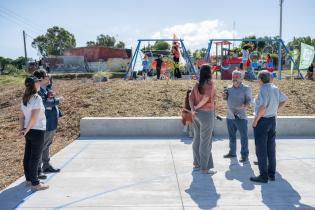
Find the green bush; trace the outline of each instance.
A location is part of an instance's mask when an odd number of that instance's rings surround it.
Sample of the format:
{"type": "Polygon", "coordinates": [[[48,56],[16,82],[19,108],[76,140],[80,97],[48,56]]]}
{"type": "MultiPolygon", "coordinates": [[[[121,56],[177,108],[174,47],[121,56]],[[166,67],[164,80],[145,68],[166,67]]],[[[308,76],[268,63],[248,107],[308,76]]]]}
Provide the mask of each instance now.
{"type": "Polygon", "coordinates": [[[12,75],[16,75],[20,73],[22,71],[15,66],[11,64],[9,64],[5,66],[3,73],[5,74],[12,75]]]}

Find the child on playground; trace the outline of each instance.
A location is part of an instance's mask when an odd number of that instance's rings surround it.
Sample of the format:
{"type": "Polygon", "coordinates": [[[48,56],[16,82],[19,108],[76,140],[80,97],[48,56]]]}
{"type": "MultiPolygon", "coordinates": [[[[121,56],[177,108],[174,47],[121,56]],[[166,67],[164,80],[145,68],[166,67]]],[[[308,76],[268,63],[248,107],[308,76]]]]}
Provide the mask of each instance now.
{"type": "Polygon", "coordinates": [[[189,103],[189,96],[191,92],[191,90],[187,90],[185,99],[184,104],[184,106],[182,110],[181,117],[182,115],[182,122],[184,126],[184,132],[188,134],[190,136],[188,137],[193,137],[192,117],[191,109],[189,103]]]}
{"type": "Polygon", "coordinates": [[[145,54],[144,58],[142,62],[143,70],[142,69],[142,74],[144,81],[147,77],[147,75],[149,71],[150,65],[150,61],[148,57],[149,56],[145,54]]]}
{"type": "Polygon", "coordinates": [[[157,76],[157,80],[161,79],[160,78],[162,63],[163,63],[162,56],[163,55],[159,54],[157,59],[155,59],[156,63],[156,68],[157,76]]]}
{"type": "Polygon", "coordinates": [[[246,46],[243,46],[241,53],[242,51],[242,70],[247,70],[249,57],[249,49],[248,51],[249,46],[245,45],[246,46]]]}
{"type": "Polygon", "coordinates": [[[266,59],[266,70],[270,71],[268,72],[273,72],[274,68],[273,70],[273,64],[270,54],[267,54],[266,59]]]}

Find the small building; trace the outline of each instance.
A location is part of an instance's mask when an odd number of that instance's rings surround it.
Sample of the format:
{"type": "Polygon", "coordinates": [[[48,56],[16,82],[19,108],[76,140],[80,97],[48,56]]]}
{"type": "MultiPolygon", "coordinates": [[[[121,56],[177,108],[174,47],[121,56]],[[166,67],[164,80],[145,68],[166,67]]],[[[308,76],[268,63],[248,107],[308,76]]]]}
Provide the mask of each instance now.
{"type": "Polygon", "coordinates": [[[46,58],[43,58],[43,62],[44,66],[49,66],[50,72],[53,73],[70,73],[85,72],[108,71],[124,71],[128,68],[128,64],[130,60],[132,52],[131,49],[123,49],[102,47],[95,46],[97,47],[85,47],[73,48],[65,49],[63,56],[50,56],[46,58]]]}
{"type": "Polygon", "coordinates": [[[64,51],[64,55],[67,56],[83,56],[88,65],[89,70],[92,71],[104,71],[102,70],[119,71],[126,70],[131,57],[132,53],[131,49],[125,49],[111,48],[95,46],[96,47],[87,47],[73,48],[67,49],[64,51]]]}

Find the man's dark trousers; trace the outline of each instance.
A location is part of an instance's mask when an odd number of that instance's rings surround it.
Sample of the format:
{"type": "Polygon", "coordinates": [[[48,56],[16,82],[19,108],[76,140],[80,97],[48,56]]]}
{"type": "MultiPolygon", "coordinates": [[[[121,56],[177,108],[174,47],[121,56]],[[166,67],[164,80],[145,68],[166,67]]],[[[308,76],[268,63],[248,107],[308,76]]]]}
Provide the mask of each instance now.
{"type": "Polygon", "coordinates": [[[257,125],[254,129],[255,144],[256,148],[256,152],[260,174],[262,178],[268,179],[268,175],[269,177],[273,177],[275,176],[276,166],[276,153],[275,149],[276,145],[275,141],[276,135],[276,119],[275,117],[271,117],[269,118],[262,118],[258,121],[257,125]]]}

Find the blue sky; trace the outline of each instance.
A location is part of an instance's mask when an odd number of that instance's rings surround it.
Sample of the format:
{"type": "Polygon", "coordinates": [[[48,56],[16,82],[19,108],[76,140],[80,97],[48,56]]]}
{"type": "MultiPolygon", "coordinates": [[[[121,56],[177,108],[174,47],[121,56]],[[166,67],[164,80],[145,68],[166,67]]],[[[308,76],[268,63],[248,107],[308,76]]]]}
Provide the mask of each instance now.
{"type": "MultiPolygon", "coordinates": [[[[27,37],[27,48],[29,57],[38,58],[37,51],[30,46],[32,38],[44,33],[50,27],[55,25],[63,27],[75,35],[78,47],[84,46],[87,41],[96,39],[100,33],[112,35],[125,42],[128,47],[134,46],[138,38],[164,37],[171,38],[173,31],[186,40],[186,47],[191,49],[206,47],[208,38],[224,38],[231,37],[240,38],[246,35],[253,34],[260,36],[269,35],[267,36],[279,35],[279,0],[190,0],[162,0],[158,1],[140,0],[117,0],[111,1],[91,0],[87,1],[79,0],[56,0],[52,1],[44,0],[0,0],[0,26],[1,30],[0,49],[0,56],[15,58],[24,54],[23,50],[22,29],[32,37],[27,37]],[[233,22],[235,22],[235,31],[233,31],[233,22]]],[[[315,16],[315,0],[284,0],[283,9],[283,38],[286,42],[296,36],[310,36],[315,38],[314,20],[315,16]]]]}

